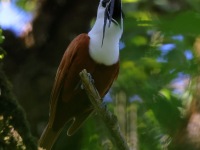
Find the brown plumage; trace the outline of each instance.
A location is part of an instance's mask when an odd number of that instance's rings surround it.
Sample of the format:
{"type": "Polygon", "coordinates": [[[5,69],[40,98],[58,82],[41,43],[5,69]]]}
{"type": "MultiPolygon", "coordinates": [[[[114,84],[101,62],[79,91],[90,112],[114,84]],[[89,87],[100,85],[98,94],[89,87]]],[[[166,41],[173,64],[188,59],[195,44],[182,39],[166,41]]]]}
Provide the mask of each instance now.
{"type": "Polygon", "coordinates": [[[79,74],[85,68],[92,76],[94,80],[94,83],[101,97],[104,97],[110,88],[114,80],[117,76],[119,71],[119,64],[118,62],[110,66],[105,65],[96,63],[90,56],[89,51],[89,47],[90,37],[86,34],[81,34],[74,39],[70,44],[65,52],[58,69],[57,72],[54,84],[52,91],[50,107],[50,112],[49,121],[46,128],[41,137],[39,141],[40,147],[47,148],[45,149],[50,150],[60,133],[66,123],[72,120],[74,121],[69,128],[67,132],[68,135],[71,135],[78,130],[83,123],[93,111],[93,109],[84,89],[81,88],[81,84],[79,74]]]}

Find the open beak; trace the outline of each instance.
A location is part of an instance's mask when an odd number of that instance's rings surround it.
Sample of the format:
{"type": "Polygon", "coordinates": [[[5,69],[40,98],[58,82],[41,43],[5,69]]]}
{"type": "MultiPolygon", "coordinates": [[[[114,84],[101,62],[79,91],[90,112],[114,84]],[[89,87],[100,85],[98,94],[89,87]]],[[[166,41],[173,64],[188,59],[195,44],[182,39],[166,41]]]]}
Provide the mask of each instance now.
{"type": "Polygon", "coordinates": [[[105,29],[107,24],[107,20],[109,20],[108,28],[109,27],[110,27],[112,21],[115,24],[120,26],[121,27],[122,11],[122,9],[121,0],[110,0],[107,6],[106,7],[104,15],[104,20],[103,33],[102,44],[103,46],[103,42],[105,34],[105,29]]]}

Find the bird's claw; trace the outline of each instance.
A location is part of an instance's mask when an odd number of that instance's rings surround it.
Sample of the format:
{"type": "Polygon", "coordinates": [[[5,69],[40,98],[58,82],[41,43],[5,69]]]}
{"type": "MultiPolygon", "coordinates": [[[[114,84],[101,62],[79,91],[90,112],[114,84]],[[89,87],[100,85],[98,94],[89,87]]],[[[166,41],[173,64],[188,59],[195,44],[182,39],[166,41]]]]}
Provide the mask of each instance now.
{"type": "MultiPolygon", "coordinates": [[[[87,73],[89,80],[92,84],[94,84],[94,80],[91,75],[90,73],[87,73]]],[[[83,90],[84,88],[84,86],[81,82],[80,88],[83,90]]]]}
{"type": "Polygon", "coordinates": [[[92,77],[90,73],[88,73],[89,80],[93,85],[94,83],[94,79],[92,77]]]}

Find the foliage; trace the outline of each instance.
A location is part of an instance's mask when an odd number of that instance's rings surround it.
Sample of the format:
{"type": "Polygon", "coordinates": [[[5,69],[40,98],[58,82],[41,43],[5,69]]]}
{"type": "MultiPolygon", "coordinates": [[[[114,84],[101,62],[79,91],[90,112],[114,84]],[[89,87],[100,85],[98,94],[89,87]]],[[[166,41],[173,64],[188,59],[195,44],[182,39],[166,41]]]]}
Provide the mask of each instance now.
{"type": "MultiPolygon", "coordinates": [[[[127,9],[137,4],[124,3],[126,17],[125,22],[125,30],[123,39],[126,47],[121,52],[122,59],[121,60],[121,70],[118,79],[113,88],[116,94],[121,90],[125,91],[128,97],[127,100],[138,105],[138,134],[139,140],[138,144],[140,149],[163,149],[164,144],[160,141],[166,136],[167,145],[171,144],[170,139],[174,137],[177,132],[186,121],[180,108],[184,108],[181,95],[185,92],[173,87],[172,84],[179,84],[174,81],[183,82],[184,77],[193,77],[193,75],[197,73],[197,66],[195,60],[195,55],[193,49],[195,39],[199,36],[200,30],[199,26],[200,17],[200,13],[192,9],[196,9],[194,7],[184,11],[180,10],[175,13],[165,12],[165,15],[145,10],[141,10],[137,9],[133,10],[127,9]],[[131,100],[134,95],[139,96],[141,100],[139,103],[131,100]]],[[[167,5],[163,5],[163,7],[167,7],[167,5]]]]}
{"type": "MultiPolygon", "coordinates": [[[[6,150],[11,149],[21,150],[28,149],[33,150],[37,149],[37,146],[34,138],[32,137],[24,111],[15,98],[15,97],[11,91],[11,84],[4,73],[3,69],[3,65],[2,61],[6,53],[1,47],[0,50],[0,60],[1,58],[0,65],[0,149],[6,150]]],[[[0,30],[0,40],[2,44],[4,37],[2,34],[2,30],[0,30]]]]}
{"type": "MultiPolygon", "coordinates": [[[[188,120],[186,110],[185,103],[189,103],[189,98],[184,98],[185,94],[194,92],[194,89],[190,88],[189,83],[184,85],[179,86],[179,84],[189,80],[198,75],[198,54],[194,50],[194,44],[198,39],[200,32],[200,6],[198,0],[154,0],[150,1],[146,0],[123,0],[123,9],[125,14],[124,25],[124,33],[122,38],[122,42],[125,46],[120,52],[120,73],[117,80],[114,84],[110,93],[112,99],[108,105],[109,109],[117,114],[123,133],[128,140],[130,140],[130,132],[133,136],[137,149],[146,150],[174,149],[176,143],[172,142],[177,138],[177,134],[185,125],[188,120]],[[129,106],[134,105],[134,109],[129,106]],[[137,129],[132,129],[133,126],[137,129]],[[134,115],[138,117],[133,118],[134,115]]],[[[111,142],[112,135],[110,135],[103,122],[99,120],[98,116],[94,116],[85,123],[79,138],[80,140],[73,140],[80,144],[83,150],[98,149],[96,150],[109,149],[117,148],[111,142]]],[[[26,10],[33,10],[34,3],[28,0],[18,0],[17,4],[26,10]],[[27,5],[31,2],[33,5],[27,5]]],[[[71,141],[67,139],[60,146],[67,144],[70,148],[71,141]]],[[[0,59],[4,58],[5,52],[0,49],[0,59]]],[[[45,79],[41,79],[41,90],[46,84],[42,85],[45,79]]],[[[0,43],[4,40],[0,30],[0,43]]],[[[53,45],[43,46],[48,48],[53,45]]],[[[33,64],[35,67],[36,58],[33,64]]],[[[41,52],[43,57],[45,52],[41,52]]],[[[58,27],[53,26],[54,30],[58,27]]],[[[31,75],[32,67],[26,67],[31,69],[31,75]]],[[[39,93],[32,93],[33,95],[39,93]]]]}
{"type": "MultiPolygon", "coordinates": [[[[1,59],[2,61],[5,56],[6,52],[0,47],[0,61],[1,63],[1,59]]],[[[0,44],[2,44],[5,38],[2,33],[2,29],[0,27],[0,44]]]]}
{"type": "Polygon", "coordinates": [[[2,29],[0,29],[0,44],[2,44],[5,38],[2,33],[2,29]]]}
{"type": "Polygon", "coordinates": [[[0,133],[1,131],[0,137],[1,145],[1,149],[13,149],[13,148],[21,150],[25,150],[26,148],[26,146],[25,146],[21,137],[17,131],[16,131],[12,125],[10,125],[10,119],[11,121],[12,117],[10,117],[6,120],[5,121],[3,116],[0,116],[0,133]]]}
{"type": "Polygon", "coordinates": [[[36,9],[36,4],[37,0],[16,0],[16,4],[23,9],[27,11],[34,11],[35,7],[36,9]]]}

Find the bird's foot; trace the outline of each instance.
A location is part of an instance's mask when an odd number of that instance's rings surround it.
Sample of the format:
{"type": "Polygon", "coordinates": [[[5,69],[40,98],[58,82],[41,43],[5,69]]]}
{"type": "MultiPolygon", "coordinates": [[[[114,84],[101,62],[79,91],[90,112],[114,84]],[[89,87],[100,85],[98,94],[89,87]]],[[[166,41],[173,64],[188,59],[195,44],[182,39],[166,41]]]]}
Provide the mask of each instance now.
{"type": "Polygon", "coordinates": [[[84,88],[84,87],[81,81],[79,81],[74,90],[78,90],[79,88],[83,90],[84,88]]]}
{"type": "Polygon", "coordinates": [[[94,83],[94,79],[92,77],[90,73],[88,73],[89,80],[93,85],[94,83]]]}
{"type": "MultiPolygon", "coordinates": [[[[87,72],[88,79],[89,77],[89,82],[93,84],[94,84],[94,80],[89,72],[88,74],[87,72]]],[[[83,86],[82,82],[80,86],[83,91],[84,88],[84,84],[83,86]]]]}

